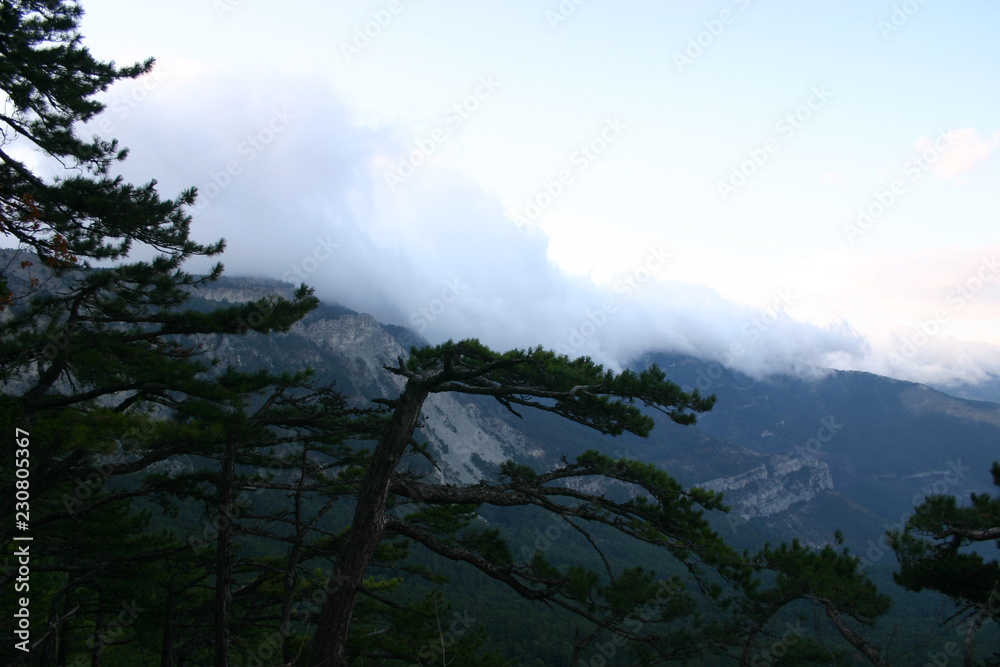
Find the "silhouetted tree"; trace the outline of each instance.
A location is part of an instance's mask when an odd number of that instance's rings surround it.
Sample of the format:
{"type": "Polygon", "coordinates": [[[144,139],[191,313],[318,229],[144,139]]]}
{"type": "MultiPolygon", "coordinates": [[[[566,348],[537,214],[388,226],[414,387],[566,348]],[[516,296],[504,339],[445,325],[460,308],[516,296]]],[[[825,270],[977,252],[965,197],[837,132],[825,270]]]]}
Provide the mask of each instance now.
{"type": "Polygon", "coordinates": [[[409,360],[386,369],[407,379],[399,398],[385,402],[393,409],[389,424],[376,445],[359,491],[352,527],[336,558],[331,588],[320,615],[310,662],[312,666],[343,667],[355,602],[374,551],[387,532],[408,537],[447,559],[466,562],[527,598],[561,606],[598,625],[653,647],[661,639],[629,628],[627,610],[655,598],[657,585],[650,580],[637,587],[639,573],[615,578],[604,588],[596,575],[578,568],[562,571],[537,554],[526,562],[514,563],[509,548],[496,532],[466,529],[472,509],[482,504],[540,507],[573,522],[603,524],[638,540],[660,546],[694,570],[699,559],[736,573],[735,558],[702,517],[704,509],[722,509],[720,495],[698,489],[686,490],[662,470],[636,461],[614,460],[592,451],[549,472],[536,474],[523,466],[505,465],[499,483],[464,486],[430,484],[396,471],[402,457],[411,445],[425,399],[433,393],[451,392],[492,397],[514,414],[523,407],[549,412],[607,434],[618,435],[626,431],[646,436],[654,425],[651,417],[641,411],[637,403],[662,412],[678,424],[694,424],[696,412],[710,409],[715,399],[683,391],[655,367],[639,373],[607,371],[587,358],[570,359],[539,348],[496,353],[473,339],[414,350],[409,360]],[[631,484],[647,494],[620,503],[599,495],[580,492],[570,481],[588,476],[601,476],[631,484]],[[397,496],[431,506],[400,518],[386,512],[397,496]],[[446,518],[460,522],[441,531],[446,518]]]}
{"type": "MultiPolygon", "coordinates": [[[[902,531],[892,532],[888,536],[900,562],[900,570],[894,575],[897,582],[911,590],[935,590],[947,596],[958,606],[965,628],[964,664],[972,666],[975,636],[989,618],[1000,620],[1000,563],[983,555],[984,549],[974,549],[975,545],[990,542],[1000,545],[1000,495],[972,493],[969,505],[960,506],[955,496],[943,495],[928,496],[918,505],[902,531]]],[[[1000,488],[1000,463],[994,462],[991,472],[994,484],[1000,488]]]]}

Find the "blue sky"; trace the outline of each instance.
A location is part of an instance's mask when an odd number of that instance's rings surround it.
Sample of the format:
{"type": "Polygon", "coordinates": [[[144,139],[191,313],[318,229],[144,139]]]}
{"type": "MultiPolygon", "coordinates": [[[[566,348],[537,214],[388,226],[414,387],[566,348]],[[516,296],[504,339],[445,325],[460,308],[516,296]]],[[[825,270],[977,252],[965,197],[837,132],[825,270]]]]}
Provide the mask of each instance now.
{"type": "Polygon", "coordinates": [[[975,380],[1000,369],[1000,268],[996,268],[1000,110],[1000,6],[986,2],[845,2],[823,5],[755,0],[702,3],[514,0],[500,4],[391,0],[345,3],[299,2],[292,13],[257,0],[176,0],[172,3],[85,1],[84,39],[98,57],[124,62],[156,56],[158,78],[121,84],[109,92],[105,125],[94,127],[133,148],[126,176],[158,179],[166,192],[197,184],[203,197],[195,216],[195,234],[227,237],[229,273],[305,279],[321,296],[418,329],[432,340],[474,336],[501,347],[541,344],[619,364],[652,346],[690,351],[758,374],[818,364],[927,381],[975,380]]]}

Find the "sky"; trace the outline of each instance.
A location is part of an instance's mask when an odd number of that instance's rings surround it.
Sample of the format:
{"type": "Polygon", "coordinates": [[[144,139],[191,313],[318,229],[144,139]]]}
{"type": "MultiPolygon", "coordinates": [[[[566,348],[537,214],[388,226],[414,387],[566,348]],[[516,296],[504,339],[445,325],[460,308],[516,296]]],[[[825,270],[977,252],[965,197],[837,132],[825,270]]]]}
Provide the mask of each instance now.
{"type": "Polygon", "coordinates": [[[688,352],[759,376],[824,366],[946,385],[1000,374],[1000,158],[1000,39],[1000,5],[990,2],[921,0],[812,3],[771,0],[675,1],[515,0],[493,3],[423,0],[269,3],[260,0],[84,1],[83,41],[98,58],[124,64],[155,56],[154,73],[113,86],[103,97],[109,107],[85,131],[118,139],[132,151],[121,172],[136,182],[155,178],[165,196],[198,187],[192,234],[203,242],[225,237],[227,274],[265,276],[314,286],[320,297],[416,330],[433,342],[474,336],[500,349],[541,345],[620,367],[650,349],[688,352]]]}

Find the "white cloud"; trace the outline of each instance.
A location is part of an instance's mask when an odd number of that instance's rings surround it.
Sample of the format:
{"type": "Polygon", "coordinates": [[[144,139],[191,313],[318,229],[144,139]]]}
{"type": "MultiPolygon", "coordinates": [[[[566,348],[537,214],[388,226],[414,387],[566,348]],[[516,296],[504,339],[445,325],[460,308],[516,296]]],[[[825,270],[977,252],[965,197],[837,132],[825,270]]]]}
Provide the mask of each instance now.
{"type": "MultiPolygon", "coordinates": [[[[943,262],[938,254],[885,263],[886,257],[845,263],[843,255],[804,260],[802,267],[781,267],[786,283],[768,275],[754,279],[775,287],[757,291],[752,303],[735,303],[712,287],[679,283],[678,267],[698,258],[667,256],[678,251],[638,237],[613,239],[619,270],[594,274],[600,285],[583,276],[568,276],[551,262],[549,239],[538,229],[519,228],[506,214],[501,201],[462,173],[452,160],[422,165],[393,190],[384,179],[385,157],[407,154],[414,139],[394,127],[360,126],[351,107],[314,72],[260,74],[249,69],[220,72],[191,69],[170,82],[170,96],[136,108],[116,125],[116,135],[134,149],[125,174],[134,181],[158,177],[167,196],[193,183],[203,192],[203,207],[195,212],[195,235],[206,242],[225,235],[230,246],[223,258],[230,275],[261,275],[314,285],[320,297],[369,313],[384,321],[416,327],[430,339],[477,337],[498,348],[545,346],[618,366],[651,349],[682,351],[729,364],[754,376],[824,365],[872,370],[916,378],[980,377],[968,353],[949,352],[946,337],[925,345],[902,365],[888,362],[898,332],[879,327],[886,320],[911,328],[934,314],[935,299],[947,300],[949,282],[977,269],[970,252],[943,262]],[[237,123],[230,110],[240,109],[237,123]]],[[[996,302],[996,282],[966,301],[967,313],[996,302]]],[[[1000,369],[1000,358],[978,355],[993,368],[1000,369]]]]}

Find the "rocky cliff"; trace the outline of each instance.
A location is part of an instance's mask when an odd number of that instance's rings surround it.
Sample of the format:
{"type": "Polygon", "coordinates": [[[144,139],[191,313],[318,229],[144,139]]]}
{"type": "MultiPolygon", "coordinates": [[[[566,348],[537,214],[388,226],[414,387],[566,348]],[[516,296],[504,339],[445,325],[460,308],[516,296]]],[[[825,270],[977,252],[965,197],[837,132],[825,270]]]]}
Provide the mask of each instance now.
{"type": "MultiPolygon", "coordinates": [[[[358,402],[396,396],[402,390],[403,379],[384,369],[409,355],[404,343],[420,342],[415,335],[391,331],[369,315],[326,306],[294,326],[288,334],[270,337],[285,358],[268,358],[269,351],[242,337],[219,337],[214,352],[227,362],[242,365],[312,366],[321,377],[337,377],[342,390],[358,402]]],[[[441,466],[435,473],[441,482],[461,484],[492,478],[501,462],[512,459],[538,467],[556,463],[557,449],[526,434],[525,423],[508,423],[503,414],[486,403],[472,401],[460,396],[440,394],[431,396],[425,404],[422,438],[429,444],[441,466]]],[[[737,515],[744,518],[767,517],[814,499],[821,490],[834,488],[829,466],[813,457],[765,456],[747,451],[742,452],[759,463],[744,473],[697,484],[723,493],[737,515]]],[[[291,296],[291,286],[269,280],[226,278],[197,292],[202,299],[231,303],[251,301],[269,293],[291,296]]]]}
{"type": "MultiPolygon", "coordinates": [[[[726,371],[704,390],[718,395],[717,407],[694,427],[681,427],[661,419],[650,438],[608,438],[551,416],[526,413],[523,420],[514,419],[493,403],[466,396],[439,394],[426,401],[420,438],[427,443],[440,466],[428,472],[444,483],[466,484],[494,478],[500,463],[510,458],[540,469],[557,465],[561,456],[572,457],[589,447],[658,464],[686,484],[721,491],[733,512],[723,520],[739,533],[745,523],[769,531],[778,539],[797,537],[815,545],[829,540],[836,528],[843,528],[862,539],[877,538],[928,492],[949,492],[967,497],[970,490],[988,491],[987,471],[1000,431],[1000,406],[954,398],[919,385],[858,373],[830,372],[817,379],[791,378],[752,379],[726,371]]],[[[371,316],[326,303],[282,335],[219,336],[203,342],[224,362],[250,369],[260,366],[282,371],[313,367],[321,381],[330,382],[357,403],[397,396],[404,382],[385,368],[408,356],[409,346],[426,342],[402,327],[382,325],[371,316]]],[[[213,302],[247,302],[273,293],[290,297],[292,286],[271,280],[227,278],[197,291],[193,305],[211,306],[213,302]]],[[[686,387],[696,387],[702,362],[688,357],[660,355],[636,363],[658,362],[673,380],[686,387]]],[[[612,492],[595,481],[582,480],[591,492],[612,492]]]]}
{"type": "MultiPolygon", "coordinates": [[[[527,412],[521,421],[489,401],[457,395],[435,395],[426,402],[421,435],[441,465],[428,472],[444,483],[463,484],[494,478],[500,462],[510,459],[542,469],[591,448],[660,465],[684,484],[721,491],[733,511],[728,518],[736,528],[746,523],[772,531],[779,540],[797,536],[815,544],[830,539],[835,528],[849,529],[862,540],[879,539],[887,526],[897,525],[923,496],[941,492],[967,498],[970,492],[992,492],[988,470],[1000,438],[1000,405],[952,397],[924,386],[863,373],[832,371],[813,378],[785,376],[755,379],[718,367],[706,376],[706,362],[679,354],[656,352],[634,362],[635,368],[656,362],[680,386],[718,395],[717,406],[693,427],[683,427],[661,418],[649,439],[626,436],[615,440],[549,415],[527,412]]],[[[357,403],[397,396],[403,381],[384,368],[407,356],[410,345],[425,343],[415,333],[336,305],[323,304],[284,335],[207,336],[197,341],[225,365],[286,371],[313,367],[320,382],[331,383],[357,403]]],[[[292,296],[292,286],[272,280],[228,277],[194,291],[190,306],[197,308],[256,300],[269,295],[292,296]]],[[[37,277],[47,290],[58,286],[38,268],[30,267],[7,275],[24,292],[37,277]]],[[[596,480],[582,480],[592,492],[610,492],[596,480]]]]}
{"type": "MultiPolygon", "coordinates": [[[[287,368],[289,364],[315,368],[320,378],[338,378],[343,391],[360,404],[375,398],[394,398],[401,392],[405,380],[385,369],[409,354],[402,341],[370,315],[334,308],[320,310],[293,326],[287,334],[273,336],[273,342],[292,358],[267,360],[258,347],[239,337],[219,337],[214,352],[228,363],[245,365],[250,362],[287,368]]],[[[460,484],[473,483],[493,476],[501,463],[511,459],[542,464],[545,458],[543,447],[480,405],[445,393],[430,396],[424,406],[424,423],[419,436],[430,446],[440,464],[435,473],[441,482],[460,484]]],[[[259,298],[269,292],[288,297],[291,293],[290,286],[270,281],[246,279],[223,279],[220,283],[198,291],[200,297],[211,301],[244,302],[259,298]]]]}
{"type": "Polygon", "coordinates": [[[820,491],[834,489],[833,479],[828,465],[814,458],[799,458],[783,455],[774,455],[767,458],[766,462],[739,475],[715,479],[698,485],[707,489],[722,492],[734,513],[744,519],[767,517],[789,509],[795,505],[813,500],[820,491]]]}

